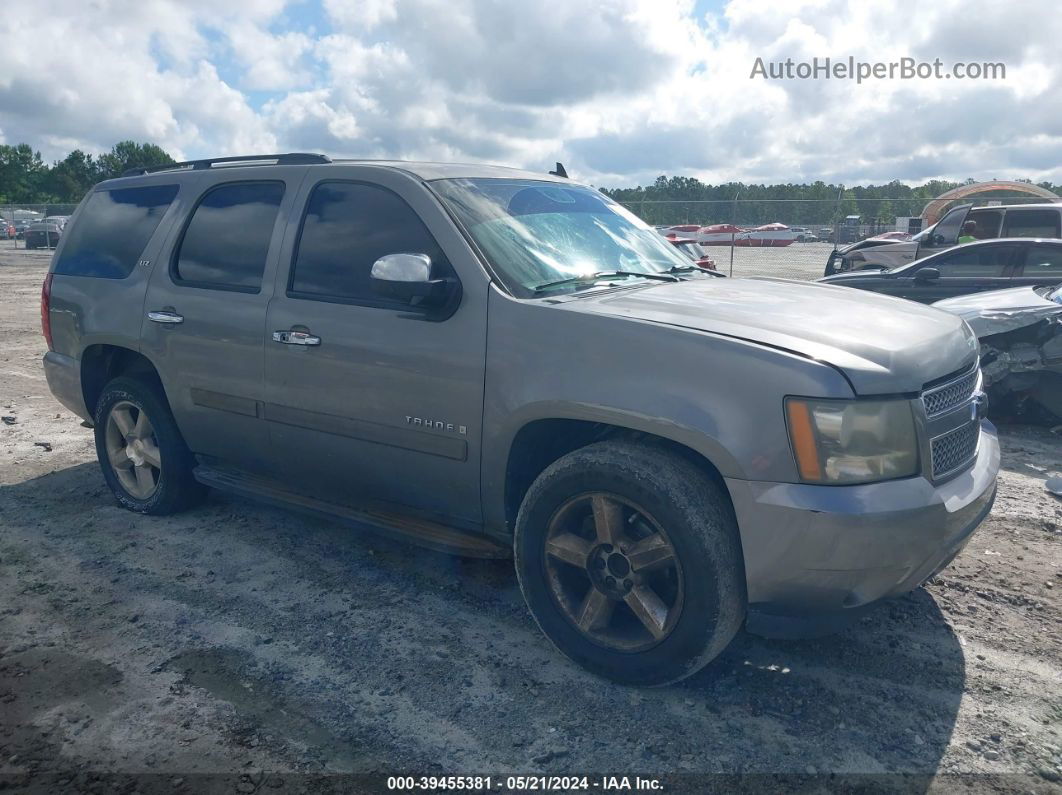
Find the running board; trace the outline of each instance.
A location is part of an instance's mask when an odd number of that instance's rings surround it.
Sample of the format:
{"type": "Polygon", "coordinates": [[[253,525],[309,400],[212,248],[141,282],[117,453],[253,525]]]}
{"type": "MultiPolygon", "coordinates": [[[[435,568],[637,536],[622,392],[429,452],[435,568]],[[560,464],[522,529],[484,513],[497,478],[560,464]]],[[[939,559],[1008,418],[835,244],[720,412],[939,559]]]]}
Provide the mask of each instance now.
{"type": "Polygon", "coordinates": [[[395,512],[373,509],[360,509],[321,500],[278,488],[274,481],[261,477],[253,476],[200,464],[192,471],[196,480],[211,488],[353,525],[416,544],[437,551],[466,557],[498,559],[511,557],[511,550],[506,546],[481,535],[467,532],[425,519],[395,512]]]}

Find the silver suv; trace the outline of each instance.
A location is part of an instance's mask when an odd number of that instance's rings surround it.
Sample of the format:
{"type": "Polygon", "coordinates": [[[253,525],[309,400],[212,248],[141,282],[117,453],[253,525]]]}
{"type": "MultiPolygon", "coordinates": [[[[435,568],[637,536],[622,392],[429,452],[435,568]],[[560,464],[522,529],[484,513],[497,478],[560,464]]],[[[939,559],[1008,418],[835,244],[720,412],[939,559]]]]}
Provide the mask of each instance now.
{"type": "Polygon", "coordinates": [[[657,233],[598,191],[565,179],[488,166],[336,161],[317,154],[199,161],[101,183],[85,198],[63,236],[42,294],[48,385],[62,403],[93,424],[103,476],[121,505],[156,515],[188,508],[210,487],[268,500],[466,556],[512,557],[530,612],[561,652],[596,673],[636,685],[664,684],[690,675],[722,651],[742,625],[767,634],[816,632],[849,620],[877,601],[915,589],[956,555],[992,507],[999,456],[994,428],[983,420],[976,340],[965,322],[941,311],[862,291],[769,279],[719,279],[701,271],[657,233]]]}
{"type": "Polygon", "coordinates": [[[834,250],[828,259],[824,275],[853,270],[895,268],[969,242],[1002,238],[1062,238],[1062,203],[1041,203],[1037,204],[975,207],[968,204],[954,207],[937,223],[907,240],[896,240],[885,236],[868,238],[834,250]]]}

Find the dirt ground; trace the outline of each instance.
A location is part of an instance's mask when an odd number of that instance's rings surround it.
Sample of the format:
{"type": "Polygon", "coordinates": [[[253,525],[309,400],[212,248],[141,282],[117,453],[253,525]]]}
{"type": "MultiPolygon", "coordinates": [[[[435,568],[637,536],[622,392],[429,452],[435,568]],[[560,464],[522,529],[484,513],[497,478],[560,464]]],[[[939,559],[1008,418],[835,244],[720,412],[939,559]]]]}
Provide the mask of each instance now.
{"type": "Polygon", "coordinates": [[[1046,477],[1062,474],[1062,438],[1042,428],[1002,427],[1004,457],[997,506],[961,556],[922,590],[883,606],[840,635],[813,641],[769,641],[741,633],[723,656],[682,685],[650,691],[618,687],[585,673],[558,655],[538,632],[522,603],[510,562],[468,561],[428,552],[235,498],[215,494],[205,506],[174,518],[141,517],[118,509],[97,470],[90,430],[51,398],[42,373],[38,297],[49,254],[0,248],[0,673],[0,788],[22,789],[51,775],[57,787],[100,788],[110,774],[151,773],[173,790],[202,791],[198,773],[225,773],[227,792],[277,791],[292,784],[311,790],[330,782],[304,774],[340,773],[457,774],[796,774],[811,782],[826,774],[908,774],[892,778],[912,790],[1062,792],[1062,502],[1043,488],[1046,477]]]}

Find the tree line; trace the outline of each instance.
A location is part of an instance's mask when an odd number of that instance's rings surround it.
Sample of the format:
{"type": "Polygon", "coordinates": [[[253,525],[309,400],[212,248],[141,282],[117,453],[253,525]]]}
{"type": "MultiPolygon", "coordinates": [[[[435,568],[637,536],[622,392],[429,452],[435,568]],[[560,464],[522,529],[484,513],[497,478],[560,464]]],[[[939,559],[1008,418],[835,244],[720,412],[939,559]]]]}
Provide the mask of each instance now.
{"type": "MultiPolygon", "coordinates": [[[[819,181],[809,184],[747,184],[733,181],[712,186],[692,177],[660,176],[651,185],[602,190],[651,224],[718,223],[757,225],[776,221],[801,225],[831,225],[850,215],[859,215],[863,223],[891,224],[896,216],[918,216],[928,201],[963,183],[935,180],[914,187],[896,180],[882,185],[848,187],[819,181]]],[[[0,204],[77,204],[95,183],[121,175],[126,169],[171,164],[176,161],[157,144],[125,141],[115,144],[109,152],[95,157],[77,149],[49,166],[29,144],[0,145],[0,204]]],[[[994,198],[1015,199],[1015,194],[978,194],[978,203],[994,198]]],[[[1043,182],[1038,185],[1058,193],[1062,187],[1043,182]]]]}
{"type": "Polygon", "coordinates": [[[103,180],[119,176],[127,169],[172,164],[175,160],[156,144],[124,141],[115,145],[110,152],[95,157],[80,150],[71,151],[64,159],[48,164],[43,161],[39,152],[27,144],[0,145],[0,204],[70,204],[79,202],[92,186],[103,180]]]}
{"type": "MultiPolygon", "coordinates": [[[[660,176],[650,186],[604,190],[606,194],[652,224],[701,224],[732,223],[740,225],[758,225],[778,221],[792,225],[832,225],[851,215],[859,215],[863,224],[892,224],[897,216],[919,216],[927,202],[947,191],[975,181],[956,182],[933,180],[913,187],[896,180],[880,185],[850,187],[819,181],[809,184],[750,184],[732,182],[716,185],[702,183],[697,178],[660,176]]],[[[993,199],[1016,203],[1030,200],[1029,195],[998,191],[979,194],[970,201],[984,203],[993,199]]],[[[1062,187],[1043,181],[1039,186],[1058,193],[1062,187]]],[[[1030,184],[1031,180],[1018,180],[1030,184]]]]}

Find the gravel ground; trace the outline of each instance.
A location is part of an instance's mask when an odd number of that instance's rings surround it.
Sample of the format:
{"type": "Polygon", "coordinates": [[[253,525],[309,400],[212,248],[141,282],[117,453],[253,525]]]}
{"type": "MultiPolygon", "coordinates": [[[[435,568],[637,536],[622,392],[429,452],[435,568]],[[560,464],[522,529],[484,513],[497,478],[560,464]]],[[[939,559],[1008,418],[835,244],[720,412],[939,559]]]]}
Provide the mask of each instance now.
{"type": "Polygon", "coordinates": [[[276,791],[296,781],[305,789],[325,788],[332,779],[282,777],[297,774],[388,772],[406,774],[596,773],[601,774],[909,774],[883,780],[917,791],[952,789],[959,781],[967,791],[1062,792],[1062,503],[1044,490],[1045,478],[1062,473],[1062,438],[1035,427],[1003,427],[1003,469],[997,506],[962,555],[923,589],[879,608],[843,634],[815,641],[768,641],[741,633],[724,655],[681,686],[646,691],[618,687],[584,673],[559,656],[539,634],[522,603],[510,563],[457,560],[220,494],[189,514],[162,518],[136,516],[117,508],[96,467],[90,431],[51,398],[41,371],[38,296],[49,254],[0,248],[0,679],[0,785],[20,789],[48,779],[89,790],[113,774],[154,773],[171,789],[205,791],[196,773],[225,773],[224,791],[276,791]]]}

